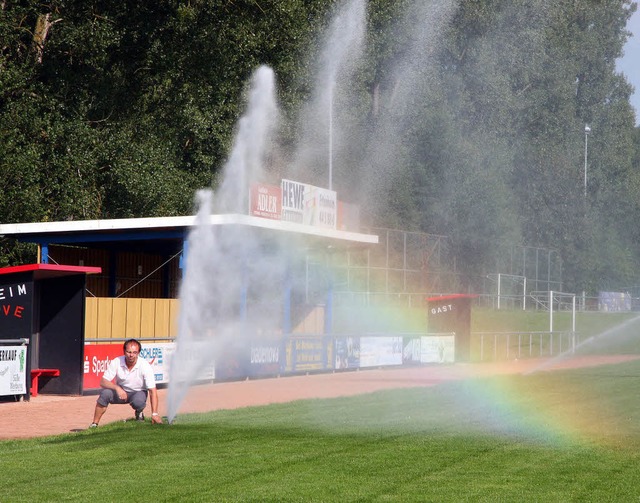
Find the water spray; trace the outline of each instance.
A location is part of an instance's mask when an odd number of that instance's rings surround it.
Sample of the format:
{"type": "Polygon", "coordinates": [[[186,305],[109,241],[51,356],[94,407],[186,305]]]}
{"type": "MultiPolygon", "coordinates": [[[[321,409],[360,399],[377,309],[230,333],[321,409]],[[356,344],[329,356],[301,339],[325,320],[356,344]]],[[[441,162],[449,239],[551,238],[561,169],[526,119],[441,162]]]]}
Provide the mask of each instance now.
{"type": "Polygon", "coordinates": [[[591,346],[615,336],[617,334],[627,330],[633,325],[640,321],[640,315],[623,322],[599,334],[597,334],[579,343],[575,347],[547,360],[534,368],[527,371],[522,375],[528,375],[551,368],[555,365],[572,357],[580,349],[591,346]]]}

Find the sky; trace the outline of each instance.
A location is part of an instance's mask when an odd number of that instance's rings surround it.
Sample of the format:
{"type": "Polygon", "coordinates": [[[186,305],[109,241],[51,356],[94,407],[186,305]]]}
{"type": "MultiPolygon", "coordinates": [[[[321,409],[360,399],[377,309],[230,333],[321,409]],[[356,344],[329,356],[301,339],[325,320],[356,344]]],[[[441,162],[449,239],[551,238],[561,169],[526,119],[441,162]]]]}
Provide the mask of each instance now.
{"type": "Polygon", "coordinates": [[[635,88],[635,92],[631,98],[631,103],[634,107],[636,112],[636,125],[640,126],[640,5],[639,7],[628,22],[627,29],[634,34],[629,38],[624,48],[624,56],[617,61],[617,69],[626,75],[627,79],[635,88]]]}

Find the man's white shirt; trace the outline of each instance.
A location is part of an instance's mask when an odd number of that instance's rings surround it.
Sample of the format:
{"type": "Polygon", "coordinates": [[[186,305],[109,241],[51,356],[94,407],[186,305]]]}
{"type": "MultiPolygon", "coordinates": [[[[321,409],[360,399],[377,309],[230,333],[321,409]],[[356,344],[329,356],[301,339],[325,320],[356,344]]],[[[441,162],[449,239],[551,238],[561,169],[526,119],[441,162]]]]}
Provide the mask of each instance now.
{"type": "Polygon", "coordinates": [[[133,368],[129,370],[126,364],[125,355],[111,360],[103,376],[106,380],[111,381],[116,378],[115,383],[121,387],[127,392],[129,392],[152,389],[156,387],[155,377],[151,365],[145,360],[139,357],[133,368]]]}

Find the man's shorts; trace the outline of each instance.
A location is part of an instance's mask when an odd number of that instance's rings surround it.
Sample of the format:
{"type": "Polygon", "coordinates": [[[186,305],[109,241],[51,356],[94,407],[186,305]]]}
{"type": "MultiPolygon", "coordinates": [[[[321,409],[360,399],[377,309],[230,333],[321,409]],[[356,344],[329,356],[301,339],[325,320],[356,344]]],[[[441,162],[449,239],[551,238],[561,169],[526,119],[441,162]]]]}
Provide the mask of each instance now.
{"type": "Polygon", "coordinates": [[[129,392],[127,392],[127,399],[125,400],[120,399],[114,390],[103,388],[96,402],[103,407],[106,407],[110,404],[124,404],[129,403],[134,410],[138,411],[142,411],[146,406],[148,390],[144,390],[129,392]]]}

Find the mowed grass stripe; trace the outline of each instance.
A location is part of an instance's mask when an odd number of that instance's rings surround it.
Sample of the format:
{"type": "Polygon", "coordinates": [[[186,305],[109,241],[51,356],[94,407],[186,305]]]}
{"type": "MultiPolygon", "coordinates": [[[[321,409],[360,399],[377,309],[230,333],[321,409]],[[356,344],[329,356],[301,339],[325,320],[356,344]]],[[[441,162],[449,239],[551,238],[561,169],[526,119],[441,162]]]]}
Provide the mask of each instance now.
{"type": "Polygon", "coordinates": [[[96,430],[39,439],[0,442],[0,501],[10,501],[355,501],[634,501],[640,492],[639,457],[640,448],[640,410],[637,393],[640,366],[636,361],[614,366],[457,382],[436,387],[384,391],[355,397],[326,400],[312,400],[204,414],[179,416],[175,425],[158,427],[133,423],[114,423],[96,430]]]}

